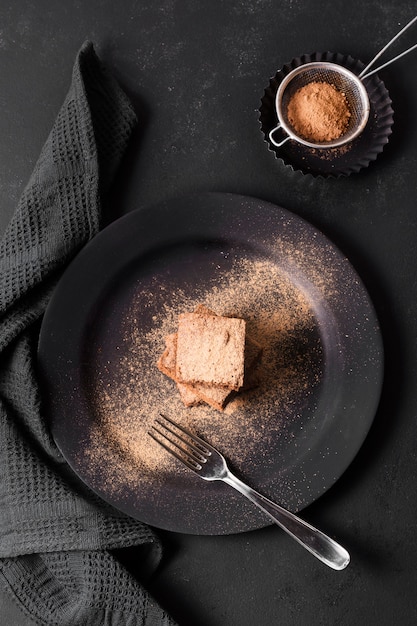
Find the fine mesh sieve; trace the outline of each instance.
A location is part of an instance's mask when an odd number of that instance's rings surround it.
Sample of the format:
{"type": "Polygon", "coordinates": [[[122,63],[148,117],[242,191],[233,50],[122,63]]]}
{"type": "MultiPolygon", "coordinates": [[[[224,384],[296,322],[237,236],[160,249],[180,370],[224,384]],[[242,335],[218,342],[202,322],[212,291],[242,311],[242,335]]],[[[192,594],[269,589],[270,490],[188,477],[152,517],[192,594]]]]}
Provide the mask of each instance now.
{"type": "Polygon", "coordinates": [[[288,74],[279,87],[276,97],[276,108],[279,125],[270,132],[270,139],[275,145],[280,146],[291,138],[310,147],[336,147],[353,140],[364,128],[368,120],[370,104],[366,89],[360,79],[348,69],[333,63],[325,62],[315,62],[302,65],[288,74]],[[332,85],[343,94],[346,100],[350,115],[347,127],[343,135],[330,141],[314,142],[310,141],[298,135],[288,117],[288,106],[295,93],[304,86],[311,83],[326,83],[332,85]],[[277,142],[273,136],[280,127],[288,135],[283,141],[277,142]]]}
{"type": "Polygon", "coordinates": [[[275,105],[279,124],[269,132],[269,139],[276,147],[280,147],[290,139],[313,148],[333,148],[350,142],[361,133],[367,124],[370,106],[367,91],[362,81],[370,75],[387,66],[417,48],[417,43],[377,68],[369,71],[379,57],[413,24],[417,21],[416,15],[380,50],[366,67],[357,75],[344,67],[330,62],[313,62],[304,64],[296,68],[286,76],[280,85],[276,95],[275,105]],[[349,121],[345,130],[341,136],[330,141],[312,142],[301,136],[295,130],[288,117],[288,105],[295,93],[304,86],[314,82],[319,83],[323,82],[332,85],[345,96],[350,114],[349,121]],[[277,131],[284,131],[286,136],[282,141],[277,141],[274,136],[277,131]]]}

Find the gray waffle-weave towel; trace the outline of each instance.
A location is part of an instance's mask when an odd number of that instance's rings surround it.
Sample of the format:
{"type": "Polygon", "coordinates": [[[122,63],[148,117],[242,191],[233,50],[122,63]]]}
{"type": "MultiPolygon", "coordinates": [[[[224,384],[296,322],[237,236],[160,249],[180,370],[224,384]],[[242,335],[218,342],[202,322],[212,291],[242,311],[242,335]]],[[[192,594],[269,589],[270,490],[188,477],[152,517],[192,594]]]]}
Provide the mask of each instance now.
{"type": "Polygon", "coordinates": [[[151,530],[101,502],[74,480],[48,432],[36,375],[36,351],[41,318],[57,280],[72,257],[100,228],[101,205],[137,120],[129,101],[116,82],[101,64],[90,42],[85,42],[77,57],[70,89],[0,246],[0,580],[35,623],[54,626],[113,626],[126,625],[167,626],[174,623],[112,555],[111,549],[152,543],[158,556],[161,547],[151,530]]]}

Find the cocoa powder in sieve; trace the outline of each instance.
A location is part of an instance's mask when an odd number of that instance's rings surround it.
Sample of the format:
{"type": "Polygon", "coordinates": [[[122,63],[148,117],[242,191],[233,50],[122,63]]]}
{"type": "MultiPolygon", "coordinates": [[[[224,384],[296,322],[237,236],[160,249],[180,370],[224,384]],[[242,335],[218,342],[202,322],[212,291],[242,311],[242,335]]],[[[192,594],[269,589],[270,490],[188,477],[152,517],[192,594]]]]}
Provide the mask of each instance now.
{"type": "Polygon", "coordinates": [[[346,96],[343,92],[337,89],[335,85],[324,82],[315,81],[307,84],[296,91],[289,102],[287,112],[288,119],[294,130],[298,135],[306,140],[316,143],[331,141],[339,138],[346,132],[351,114],[346,96]]]}

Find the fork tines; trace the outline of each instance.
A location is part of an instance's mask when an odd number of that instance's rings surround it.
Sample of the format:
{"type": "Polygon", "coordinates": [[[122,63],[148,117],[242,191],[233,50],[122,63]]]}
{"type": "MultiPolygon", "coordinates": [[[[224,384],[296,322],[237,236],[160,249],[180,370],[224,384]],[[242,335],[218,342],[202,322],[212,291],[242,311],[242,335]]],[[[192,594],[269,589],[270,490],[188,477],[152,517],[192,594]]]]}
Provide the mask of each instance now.
{"type": "Polygon", "coordinates": [[[202,464],[207,463],[207,458],[211,455],[211,451],[203,440],[184,427],[179,425],[165,415],[160,414],[160,418],[156,418],[149,435],[175,457],[190,469],[197,471],[202,470],[202,464]]]}

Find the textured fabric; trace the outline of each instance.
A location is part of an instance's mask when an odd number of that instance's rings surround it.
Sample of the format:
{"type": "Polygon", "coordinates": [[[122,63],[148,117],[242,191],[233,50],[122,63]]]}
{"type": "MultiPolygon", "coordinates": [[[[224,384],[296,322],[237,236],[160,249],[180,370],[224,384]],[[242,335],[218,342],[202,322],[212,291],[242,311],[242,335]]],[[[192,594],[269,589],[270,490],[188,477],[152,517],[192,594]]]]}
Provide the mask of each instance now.
{"type": "Polygon", "coordinates": [[[74,255],[100,228],[101,199],[105,196],[137,120],[128,99],[97,58],[91,43],[86,42],[77,56],[70,89],[0,246],[0,578],[21,606],[36,623],[55,626],[64,625],[166,625],[174,623],[108,551],[114,548],[152,544],[158,558],[160,548],[157,539],[148,527],[120,513],[97,498],[73,475],[53,442],[47,427],[36,375],[36,349],[42,315],[59,276],[74,255]]]}

